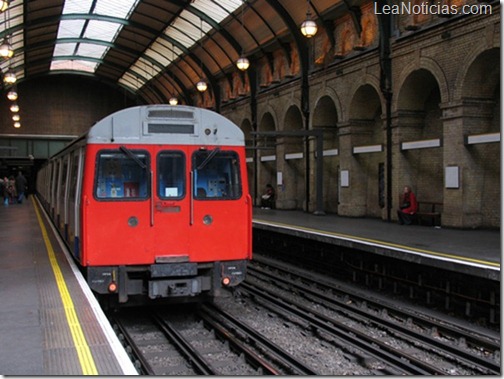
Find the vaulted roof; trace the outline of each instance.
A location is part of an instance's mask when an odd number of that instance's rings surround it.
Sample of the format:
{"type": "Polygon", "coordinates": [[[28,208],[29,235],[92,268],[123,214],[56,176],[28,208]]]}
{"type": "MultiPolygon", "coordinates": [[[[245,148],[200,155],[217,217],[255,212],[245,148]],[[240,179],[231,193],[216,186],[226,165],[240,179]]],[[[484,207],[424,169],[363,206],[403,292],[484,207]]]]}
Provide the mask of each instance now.
{"type": "Polygon", "coordinates": [[[14,71],[19,81],[41,76],[62,73],[89,75],[122,87],[140,96],[147,102],[167,102],[171,96],[188,99],[202,75],[212,84],[236,69],[235,62],[243,54],[253,62],[275,50],[293,45],[298,49],[302,61],[304,39],[299,29],[309,10],[321,33],[327,33],[328,38],[334,43],[330,22],[345,13],[354,17],[359,15],[358,8],[359,1],[340,0],[93,0],[12,0],[7,10],[0,14],[0,38],[7,38],[15,51],[14,57],[0,64],[3,72],[14,71]]]}

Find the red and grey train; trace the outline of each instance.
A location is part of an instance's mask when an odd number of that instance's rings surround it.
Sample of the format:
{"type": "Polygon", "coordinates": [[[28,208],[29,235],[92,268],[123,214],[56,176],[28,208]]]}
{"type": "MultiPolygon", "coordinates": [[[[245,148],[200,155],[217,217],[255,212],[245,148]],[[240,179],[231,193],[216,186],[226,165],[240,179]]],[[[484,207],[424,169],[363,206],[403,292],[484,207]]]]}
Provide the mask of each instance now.
{"type": "Polygon", "coordinates": [[[244,280],[248,261],[252,258],[252,204],[247,181],[244,135],[240,128],[224,117],[210,110],[187,106],[149,105],[128,108],[109,115],[94,125],[85,133],[49,159],[37,174],[37,194],[43,206],[58,229],[84,274],[91,289],[101,298],[110,299],[113,303],[180,302],[211,300],[224,287],[237,285],[244,280]]]}

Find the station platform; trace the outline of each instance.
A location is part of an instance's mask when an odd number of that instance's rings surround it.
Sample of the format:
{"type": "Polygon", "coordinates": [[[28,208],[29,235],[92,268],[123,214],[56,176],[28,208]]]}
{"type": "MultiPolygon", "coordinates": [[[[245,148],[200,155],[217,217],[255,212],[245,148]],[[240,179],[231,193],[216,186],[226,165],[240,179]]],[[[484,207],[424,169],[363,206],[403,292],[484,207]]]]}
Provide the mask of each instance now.
{"type": "Polygon", "coordinates": [[[137,372],[73,261],[66,256],[55,233],[46,219],[43,212],[34,198],[30,197],[21,204],[0,205],[0,311],[0,332],[3,341],[0,345],[0,375],[32,376],[47,375],[137,375],[137,372]]]}
{"type": "Polygon", "coordinates": [[[332,214],[320,215],[301,211],[253,208],[253,229],[257,228],[357,249],[424,265],[436,267],[493,280],[500,281],[500,269],[502,252],[500,230],[466,230],[418,225],[400,225],[395,222],[388,222],[380,219],[344,217],[332,214]]]}

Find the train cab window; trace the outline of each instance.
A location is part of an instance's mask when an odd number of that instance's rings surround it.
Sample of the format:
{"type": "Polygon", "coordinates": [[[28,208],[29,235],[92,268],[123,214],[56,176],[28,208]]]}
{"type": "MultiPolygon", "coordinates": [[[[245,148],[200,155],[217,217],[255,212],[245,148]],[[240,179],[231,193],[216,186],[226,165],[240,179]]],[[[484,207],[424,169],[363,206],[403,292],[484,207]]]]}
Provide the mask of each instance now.
{"type": "Polygon", "coordinates": [[[182,198],[185,194],[185,157],[182,152],[174,151],[167,151],[159,153],[157,161],[157,172],[158,176],[157,180],[158,186],[158,196],[162,199],[173,199],[182,198]]]}
{"type": "Polygon", "coordinates": [[[148,169],[149,165],[147,152],[131,150],[124,148],[123,151],[103,151],[98,153],[97,158],[97,169],[95,185],[95,194],[98,199],[107,199],[111,200],[120,198],[130,200],[147,198],[149,193],[148,169]]]}
{"type": "Polygon", "coordinates": [[[241,197],[242,193],[242,189],[240,177],[240,172],[239,159],[237,153],[232,151],[222,151],[218,148],[211,150],[204,150],[196,151],[193,155],[192,161],[194,176],[194,182],[193,195],[195,199],[203,200],[206,199],[210,200],[215,199],[237,199],[241,197]]]}

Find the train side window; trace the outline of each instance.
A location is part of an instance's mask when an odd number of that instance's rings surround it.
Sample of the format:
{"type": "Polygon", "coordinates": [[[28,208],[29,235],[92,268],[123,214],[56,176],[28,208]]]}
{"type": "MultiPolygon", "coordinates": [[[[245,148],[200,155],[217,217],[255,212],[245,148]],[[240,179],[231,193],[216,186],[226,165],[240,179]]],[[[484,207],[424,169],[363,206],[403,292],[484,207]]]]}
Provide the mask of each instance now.
{"type": "Polygon", "coordinates": [[[148,168],[148,155],[146,152],[133,150],[132,153],[135,159],[121,151],[112,151],[108,150],[99,152],[97,156],[95,190],[95,196],[99,199],[106,199],[110,200],[119,199],[126,199],[131,200],[148,198],[149,191],[148,168]]]}
{"type": "Polygon", "coordinates": [[[71,202],[75,202],[76,200],[77,186],[78,175],[79,155],[79,151],[77,150],[73,152],[72,151],[71,160],[70,181],[69,194],[69,198],[71,202]]]}
{"type": "Polygon", "coordinates": [[[231,200],[240,198],[242,194],[242,188],[240,174],[239,158],[236,152],[232,151],[222,151],[217,149],[208,151],[196,151],[193,155],[194,189],[193,187],[194,198],[202,200],[205,199],[227,199],[231,200]]]}
{"type": "Polygon", "coordinates": [[[181,199],[185,194],[185,155],[179,151],[164,151],[159,154],[157,159],[158,187],[158,196],[162,199],[181,199]]]}

